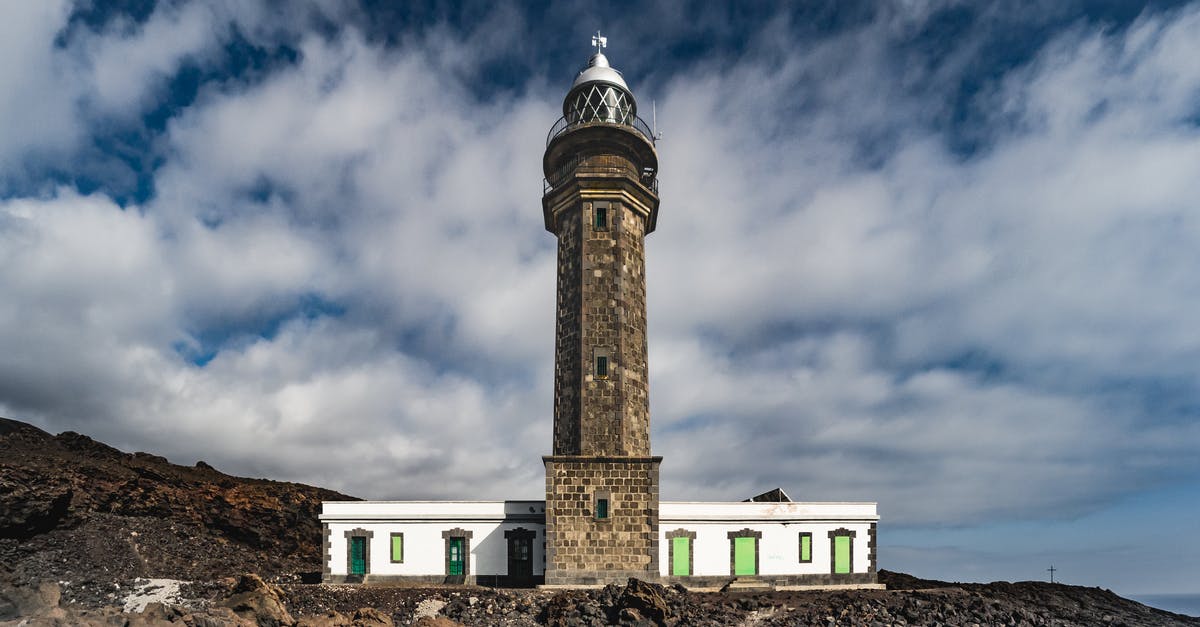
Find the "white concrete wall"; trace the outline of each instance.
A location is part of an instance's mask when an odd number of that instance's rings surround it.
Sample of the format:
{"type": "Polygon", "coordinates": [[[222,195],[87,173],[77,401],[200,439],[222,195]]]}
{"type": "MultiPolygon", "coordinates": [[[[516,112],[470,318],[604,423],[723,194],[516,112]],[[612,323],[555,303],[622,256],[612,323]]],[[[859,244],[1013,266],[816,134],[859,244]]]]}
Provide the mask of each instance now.
{"type": "Polygon", "coordinates": [[[325,502],[320,520],[330,528],[330,570],[333,575],[348,575],[346,531],[364,529],[373,533],[368,545],[370,556],[369,575],[424,576],[446,575],[446,542],[441,533],[457,527],[472,532],[470,543],[470,575],[508,575],[506,531],[521,528],[536,531],[532,543],[533,575],[544,573],[545,524],[539,522],[504,520],[516,516],[532,516],[541,513],[542,502],[325,502]],[[392,563],[390,537],[393,532],[404,533],[404,563],[392,563]]]}
{"type": "MultiPolygon", "coordinates": [[[[445,542],[441,532],[454,528],[470,529],[470,575],[507,575],[507,543],[503,532],[520,527],[537,531],[533,543],[533,571],[536,576],[544,572],[545,524],[526,519],[544,515],[544,501],[431,502],[325,502],[320,519],[330,527],[331,574],[348,575],[346,531],[358,528],[372,531],[369,574],[409,576],[445,575],[445,542]],[[404,563],[394,564],[390,562],[390,533],[405,533],[404,563]]],[[[733,502],[661,502],[660,507],[660,574],[670,576],[669,541],[665,534],[680,528],[695,532],[693,576],[730,576],[730,542],[726,533],[747,528],[761,532],[759,568],[762,575],[830,574],[832,544],[827,532],[843,527],[857,532],[853,540],[853,573],[866,573],[869,566],[869,526],[878,520],[875,503],[755,503],[733,502]],[[799,532],[812,533],[812,562],[799,562],[799,532]]]]}
{"type": "Polygon", "coordinates": [[[325,501],[322,505],[322,512],[319,518],[322,522],[343,521],[397,520],[428,521],[442,520],[457,521],[467,520],[496,521],[518,516],[531,516],[544,515],[544,501],[325,501]]]}
{"type": "Polygon", "coordinates": [[[745,521],[760,520],[766,522],[845,520],[878,521],[876,503],[869,502],[698,502],[664,501],[660,503],[660,520],[720,521],[724,520],[745,521]]]}
{"type": "Polygon", "coordinates": [[[759,543],[759,575],[831,574],[832,541],[828,537],[828,531],[845,528],[856,532],[852,547],[853,573],[866,573],[869,566],[869,525],[878,520],[874,503],[742,503],[662,502],[660,506],[660,575],[669,576],[671,567],[668,533],[681,528],[696,533],[693,548],[693,576],[731,576],[729,532],[748,528],[763,533],[759,543]],[[812,533],[812,561],[804,564],[799,561],[799,532],[812,533]]]}

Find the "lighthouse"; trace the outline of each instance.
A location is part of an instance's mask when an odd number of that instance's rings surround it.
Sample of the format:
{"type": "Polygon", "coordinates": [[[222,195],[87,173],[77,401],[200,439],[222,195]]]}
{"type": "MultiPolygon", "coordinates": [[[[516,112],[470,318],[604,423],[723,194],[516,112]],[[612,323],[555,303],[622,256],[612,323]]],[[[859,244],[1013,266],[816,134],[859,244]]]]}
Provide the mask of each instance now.
{"type": "Polygon", "coordinates": [[[553,454],[543,457],[546,474],[546,584],[597,584],[655,575],[658,570],[659,457],[650,455],[645,260],[645,237],[655,229],[659,204],[657,181],[658,160],[653,132],[638,116],[637,101],[623,78],[603,54],[604,37],[594,37],[596,51],[574,81],[563,102],[563,115],[550,130],[543,159],[545,228],[557,237],[557,274],[553,454]]]}
{"type": "MultiPolygon", "coordinates": [[[[877,588],[876,533],[878,517],[875,502],[794,502],[780,487],[736,502],[660,501],[660,457],[651,455],[650,431],[645,256],[645,237],[655,230],[659,206],[657,136],[640,117],[633,91],[604,54],[605,37],[593,37],[594,52],[566,92],[561,117],[548,132],[543,159],[544,180],[542,204],[545,228],[557,239],[555,358],[551,454],[543,456],[545,500],[461,501],[327,501],[321,506],[323,582],[457,583],[508,586],[572,587],[625,582],[628,578],[675,583],[697,588],[792,589],[830,586],[877,588]]],[[[810,477],[794,477],[800,490],[821,489],[810,477]]]]}

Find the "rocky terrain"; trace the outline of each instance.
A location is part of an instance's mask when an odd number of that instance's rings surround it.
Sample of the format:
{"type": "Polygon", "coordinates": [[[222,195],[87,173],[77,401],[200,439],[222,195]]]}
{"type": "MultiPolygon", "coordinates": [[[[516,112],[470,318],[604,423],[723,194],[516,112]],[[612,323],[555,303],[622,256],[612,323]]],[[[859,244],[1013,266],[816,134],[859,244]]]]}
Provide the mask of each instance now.
{"type": "Polygon", "coordinates": [[[0,418],[0,578],[16,582],[130,580],[137,577],[166,577],[191,580],[211,579],[243,572],[296,573],[319,570],[320,526],[317,518],[322,500],[354,499],[332,491],[299,484],[227,476],[201,461],[193,466],[172,465],[166,459],[146,453],[125,453],[72,431],[53,436],[28,424],[0,418]]]}
{"type": "Polygon", "coordinates": [[[0,419],[0,625],[189,625],[197,627],[232,625],[427,625],[595,626],[604,625],[909,625],[1200,626],[1200,619],[1156,610],[1101,589],[1035,582],[967,584],[923,580],[899,573],[879,573],[888,590],[702,593],[637,581],[593,590],[555,591],[449,587],[318,585],[320,529],[316,518],[321,500],[351,498],[326,490],[302,485],[228,476],[202,463],[183,467],[146,453],[127,454],[73,432],[51,435],[24,423],[0,419]]]}

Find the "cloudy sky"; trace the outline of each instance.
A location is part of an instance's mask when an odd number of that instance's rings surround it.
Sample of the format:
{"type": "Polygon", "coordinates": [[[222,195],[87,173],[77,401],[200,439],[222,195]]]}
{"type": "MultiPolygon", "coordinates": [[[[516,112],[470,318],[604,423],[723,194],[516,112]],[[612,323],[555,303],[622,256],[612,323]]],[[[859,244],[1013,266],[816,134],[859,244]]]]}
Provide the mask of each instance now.
{"type": "Polygon", "coordinates": [[[314,483],[366,498],[538,498],[551,430],[555,239],[542,228],[540,161],[546,137],[597,27],[609,37],[608,58],[626,75],[646,117],[657,103],[662,211],[647,246],[653,448],[663,456],[664,500],[737,500],[780,485],[796,499],[879,501],[881,567],[949,580],[1036,579],[1053,563],[1063,580],[1130,593],[1200,592],[1200,212],[1200,4],[1113,2],[809,1],[785,4],[579,3],[444,5],[341,2],[0,0],[0,415],[189,463],[202,459],[227,472],[314,483]]]}

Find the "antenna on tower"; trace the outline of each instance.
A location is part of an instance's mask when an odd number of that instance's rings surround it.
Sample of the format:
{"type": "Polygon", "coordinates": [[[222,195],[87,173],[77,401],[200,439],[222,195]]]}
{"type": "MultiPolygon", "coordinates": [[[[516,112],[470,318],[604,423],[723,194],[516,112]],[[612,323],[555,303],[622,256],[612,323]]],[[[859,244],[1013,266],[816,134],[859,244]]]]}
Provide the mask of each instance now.
{"type": "Polygon", "coordinates": [[[652,100],[652,134],[655,141],[656,142],[662,139],[662,135],[657,129],[656,101],[657,100],[652,100]]]}

